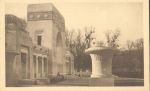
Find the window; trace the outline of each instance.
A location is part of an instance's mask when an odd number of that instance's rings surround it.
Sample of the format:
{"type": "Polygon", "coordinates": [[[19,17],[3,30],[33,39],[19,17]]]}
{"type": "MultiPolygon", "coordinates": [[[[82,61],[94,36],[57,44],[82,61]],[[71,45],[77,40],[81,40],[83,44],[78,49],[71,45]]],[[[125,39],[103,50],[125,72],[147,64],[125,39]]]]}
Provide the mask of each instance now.
{"type": "Polygon", "coordinates": [[[43,36],[39,35],[37,37],[37,45],[41,45],[42,41],[42,37],[43,36]]]}

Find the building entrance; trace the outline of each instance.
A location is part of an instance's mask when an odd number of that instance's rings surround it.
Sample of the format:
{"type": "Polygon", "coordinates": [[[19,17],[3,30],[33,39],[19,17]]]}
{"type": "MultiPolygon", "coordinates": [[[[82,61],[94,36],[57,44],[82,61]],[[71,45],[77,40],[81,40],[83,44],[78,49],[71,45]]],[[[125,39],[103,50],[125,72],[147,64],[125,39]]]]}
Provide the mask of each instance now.
{"type": "Polygon", "coordinates": [[[26,69],[27,61],[27,54],[25,53],[21,53],[21,61],[22,73],[22,78],[25,79],[26,77],[27,69],[26,71],[27,67],[26,69]]]}

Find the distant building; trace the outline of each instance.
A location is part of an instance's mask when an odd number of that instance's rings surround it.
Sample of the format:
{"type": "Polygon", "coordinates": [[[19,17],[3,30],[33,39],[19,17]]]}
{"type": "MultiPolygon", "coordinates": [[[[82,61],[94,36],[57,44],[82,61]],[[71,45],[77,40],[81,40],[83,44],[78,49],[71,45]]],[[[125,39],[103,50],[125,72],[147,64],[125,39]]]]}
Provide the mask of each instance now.
{"type": "Polygon", "coordinates": [[[54,6],[54,5],[50,3],[45,3],[47,4],[34,4],[28,5],[27,14],[27,25],[26,30],[22,30],[17,26],[16,25],[13,19],[18,17],[12,17],[11,15],[10,19],[12,19],[12,22],[9,22],[6,26],[6,86],[14,86],[18,81],[23,80],[30,80],[47,79],[47,77],[57,75],[58,71],[61,74],[72,74],[74,69],[73,63],[73,56],[67,51],[66,53],[65,46],[64,32],[65,30],[65,22],[63,17],[59,12],[54,6]]]}

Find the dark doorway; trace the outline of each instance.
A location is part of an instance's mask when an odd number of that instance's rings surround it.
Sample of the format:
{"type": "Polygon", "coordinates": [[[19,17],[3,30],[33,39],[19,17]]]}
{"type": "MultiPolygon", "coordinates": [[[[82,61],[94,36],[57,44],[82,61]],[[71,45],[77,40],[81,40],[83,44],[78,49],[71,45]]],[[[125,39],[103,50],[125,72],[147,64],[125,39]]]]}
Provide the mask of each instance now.
{"type": "Polygon", "coordinates": [[[38,69],[39,77],[42,77],[42,57],[38,57],[38,69]]]}
{"type": "Polygon", "coordinates": [[[25,79],[26,77],[26,68],[27,58],[27,54],[25,53],[21,53],[21,60],[22,72],[22,78],[25,79]]]}
{"type": "Polygon", "coordinates": [[[34,70],[34,78],[36,78],[36,56],[34,54],[33,58],[34,70]]]}

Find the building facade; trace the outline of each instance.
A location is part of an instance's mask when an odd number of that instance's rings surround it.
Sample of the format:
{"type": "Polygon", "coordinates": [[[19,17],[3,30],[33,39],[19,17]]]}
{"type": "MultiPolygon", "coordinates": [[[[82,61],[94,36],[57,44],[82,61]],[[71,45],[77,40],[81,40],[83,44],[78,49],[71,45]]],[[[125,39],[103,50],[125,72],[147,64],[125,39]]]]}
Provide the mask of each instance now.
{"type": "MultiPolygon", "coordinates": [[[[65,22],[63,17],[59,12],[54,6],[54,5],[50,3],[45,3],[47,4],[32,4],[28,5],[27,12],[27,25],[26,30],[22,30],[17,27],[13,21],[13,16],[12,18],[12,22],[7,24],[6,33],[6,86],[12,86],[16,83],[21,80],[30,80],[47,79],[47,77],[49,77],[56,76],[58,72],[59,73],[63,75],[68,74],[72,74],[73,72],[73,59],[68,59],[68,55],[66,55],[65,40],[64,36],[65,30],[65,22]],[[68,62],[72,62],[70,63],[68,65],[68,62]],[[67,61],[70,60],[72,61],[67,61]]],[[[73,58],[74,57],[70,55],[69,57],[73,58]]]]}

